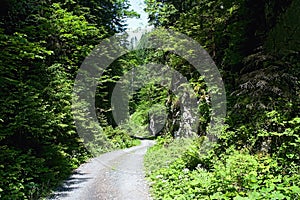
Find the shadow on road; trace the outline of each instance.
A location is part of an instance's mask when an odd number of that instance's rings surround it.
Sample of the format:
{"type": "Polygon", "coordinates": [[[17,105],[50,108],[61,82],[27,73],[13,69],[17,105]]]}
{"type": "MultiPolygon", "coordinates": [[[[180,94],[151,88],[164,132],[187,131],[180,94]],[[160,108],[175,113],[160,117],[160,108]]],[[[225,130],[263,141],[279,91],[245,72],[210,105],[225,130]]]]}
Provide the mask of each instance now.
{"type": "Polygon", "coordinates": [[[56,187],[55,193],[54,193],[47,199],[51,200],[55,199],[59,199],[63,197],[67,197],[71,191],[75,190],[79,188],[80,188],[81,183],[87,182],[89,180],[93,178],[89,177],[88,178],[88,173],[82,173],[75,171],[71,176],[62,183],[62,185],[57,188],[56,187]]]}

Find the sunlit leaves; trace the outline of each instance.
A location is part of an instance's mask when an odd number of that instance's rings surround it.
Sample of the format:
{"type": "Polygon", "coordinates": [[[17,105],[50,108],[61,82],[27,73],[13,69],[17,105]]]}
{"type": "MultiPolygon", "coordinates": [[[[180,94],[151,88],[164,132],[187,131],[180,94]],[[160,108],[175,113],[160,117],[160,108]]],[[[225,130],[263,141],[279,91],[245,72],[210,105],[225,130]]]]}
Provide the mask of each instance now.
{"type": "MultiPolygon", "coordinates": [[[[31,1],[10,1],[10,11],[5,15],[1,15],[0,24],[0,47],[1,51],[0,78],[1,88],[0,103],[1,107],[0,116],[0,146],[1,150],[0,157],[1,163],[0,167],[1,175],[0,179],[5,181],[0,183],[0,199],[37,199],[44,195],[53,187],[64,178],[88,156],[77,134],[71,110],[71,96],[73,83],[77,70],[84,59],[101,40],[117,31],[123,29],[120,20],[126,14],[134,14],[123,11],[128,2],[122,0],[114,1],[56,1],[52,2],[29,0],[31,1]]],[[[128,146],[133,145],[131,138],[127,137],[122,143],[118,138],[119,145],[128,146]]],[[[104,77],[103,83],[110,82],[109,78],[104,77]]]]}

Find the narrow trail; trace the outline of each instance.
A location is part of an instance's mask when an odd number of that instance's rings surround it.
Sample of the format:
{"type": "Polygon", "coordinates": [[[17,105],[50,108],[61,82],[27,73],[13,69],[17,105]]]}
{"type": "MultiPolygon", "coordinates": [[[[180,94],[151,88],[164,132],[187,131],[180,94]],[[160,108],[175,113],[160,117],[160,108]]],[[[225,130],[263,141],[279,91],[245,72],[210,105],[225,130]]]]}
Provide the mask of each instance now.
{"type": "Polygon", "coordinates": [[[151,200],[149,193],[149,188],[147,183],[145,180],[145,176],[143,170],[143,158],[148,148],[154,144],[154,141],[148,140],[142,140],[141,145],[123,150],[113,151],[92,159],[88,162],[80,166],[71,177],[64,182],[63,186],[58,189],[48,200],[54,200],[58,199],[65,200],[151,200]]]}

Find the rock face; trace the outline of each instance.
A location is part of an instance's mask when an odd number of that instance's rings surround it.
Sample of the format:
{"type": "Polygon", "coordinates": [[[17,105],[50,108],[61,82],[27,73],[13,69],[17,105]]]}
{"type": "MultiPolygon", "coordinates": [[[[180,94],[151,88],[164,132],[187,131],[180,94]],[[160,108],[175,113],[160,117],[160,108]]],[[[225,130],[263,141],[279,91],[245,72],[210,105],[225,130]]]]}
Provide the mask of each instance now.
{"type": "Polygon", "coordinates": [[[156,135],[157,131],[157,128],[156,123],[154,117],[154,115],[150,115],[149,124],[149,130],[152,136],[156,135]]]}
{"type": "Polygon", "coordinates": [[[165,126],[166,120],[167,118],[166,109],[164,106],[160,105],[155,105],[150,111],[148,115],[149,119],[149,131],[152,136],[156,136],[162,132],[165,126]]]}
{"type": "Polygon", "coordinates": [[[192,93],[188,92],[183,92],[180,97],[176,100],[172,99],[172,97],[170,98],[171,100],[167,102],[168,111],[168,115],[166,124],[165,128],[165,132],[173,133],[173,136],[178,138],[179,137],[189,137],[193,136],[197,134],[198,122],[199,116],[198,118],[197,109],[198,105],[197,100],[193,95],[192,93]]]}
{"type": "Polygon", "coordinates": [[[175,137],[190,137],[194,136],[197,132],[198,121],[197,110],[197,104],[196,99],[192,98],[190,94],[186,92],[181,96],[181,100],[180,111],[181,115],[179,115],[180,119],[181,120],[176,120],[179,121],[179,125],[178,129],[175,133],[175,137]]]}

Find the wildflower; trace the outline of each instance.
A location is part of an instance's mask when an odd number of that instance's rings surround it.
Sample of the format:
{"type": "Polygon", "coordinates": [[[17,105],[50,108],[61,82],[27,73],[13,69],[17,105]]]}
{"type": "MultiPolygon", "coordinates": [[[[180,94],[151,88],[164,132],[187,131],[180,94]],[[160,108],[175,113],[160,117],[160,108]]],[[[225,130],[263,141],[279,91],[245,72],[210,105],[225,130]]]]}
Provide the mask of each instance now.
{"type": "Polygon", "coordinates": [[[163,175],[157,175],[156,178],[158,179],[163,178],[163,175]]]}
{"type": "Polygon", "coordinates": [[[190,169],[187,168],[183,169],[184,174],[185,173],[188,173],[190,171],[188,170],[190,169]]]}

